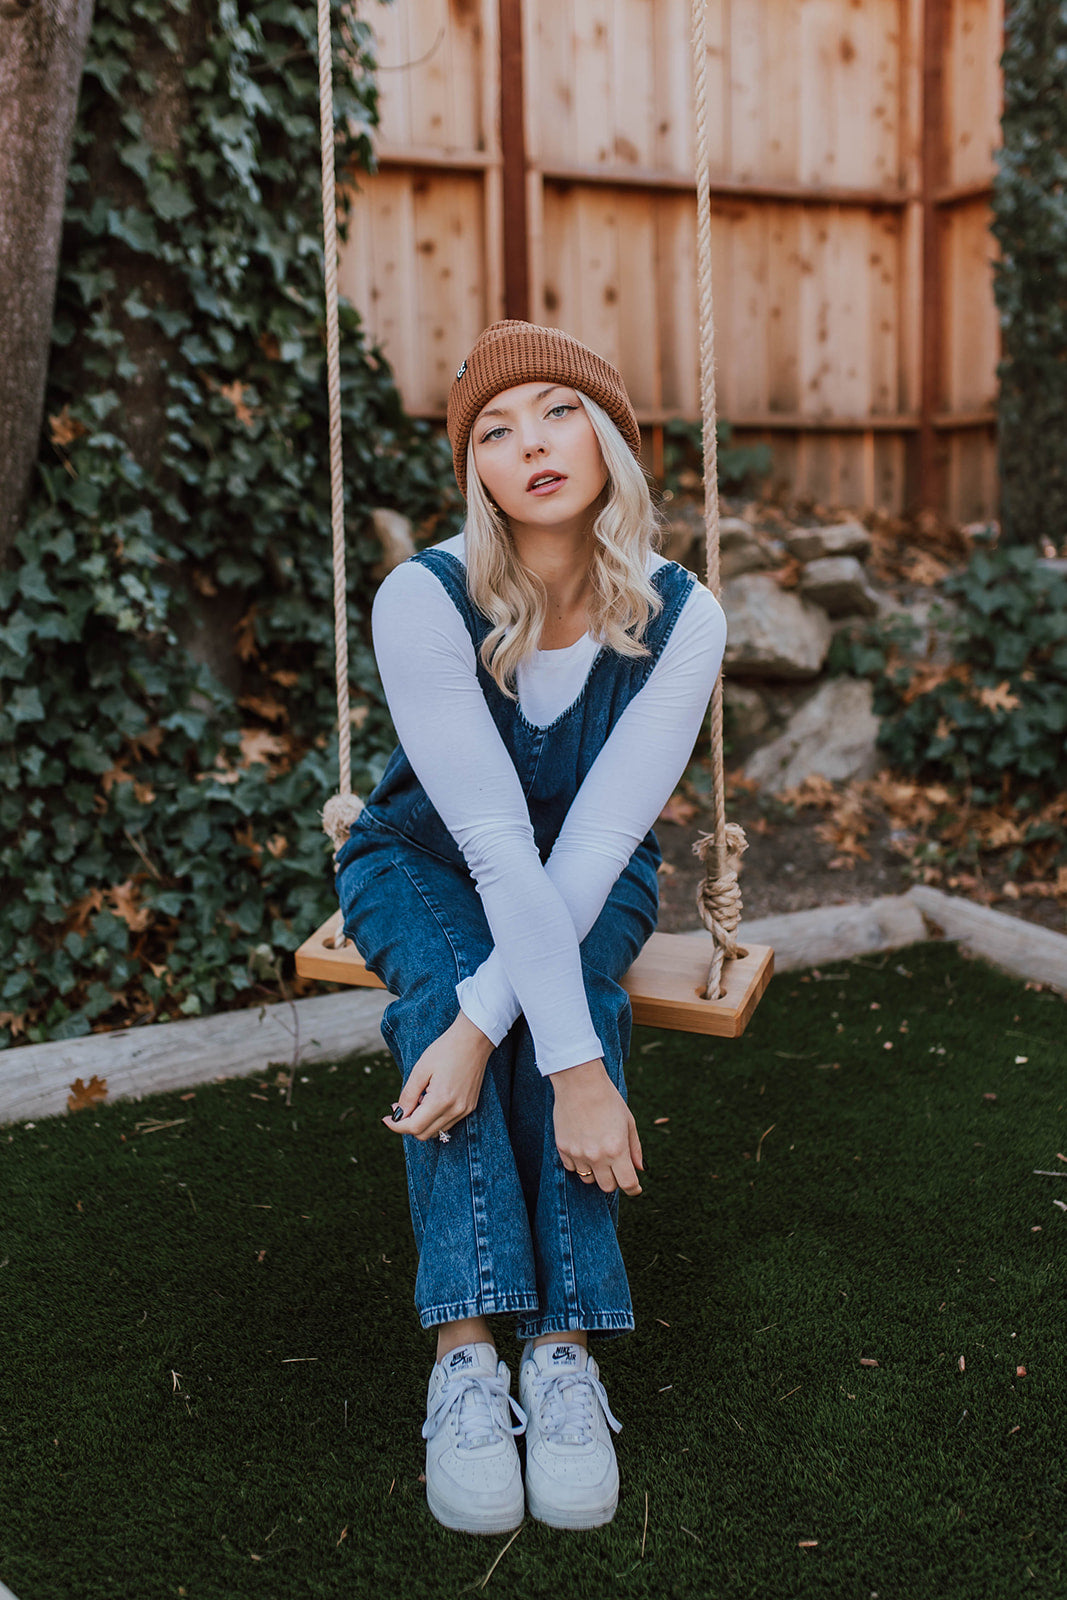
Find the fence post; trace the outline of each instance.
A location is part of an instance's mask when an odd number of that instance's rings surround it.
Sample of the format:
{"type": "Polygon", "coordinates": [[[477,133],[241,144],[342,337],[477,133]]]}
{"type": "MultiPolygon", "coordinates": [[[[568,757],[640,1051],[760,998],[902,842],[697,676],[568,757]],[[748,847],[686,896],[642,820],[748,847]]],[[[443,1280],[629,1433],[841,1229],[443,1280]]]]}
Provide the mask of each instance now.
{"type": "Polygon", "coordinates": [[[524,122],[524,77],[522,0],[500,0],[499,19],[500,51],[500,130],[502,159],[504,283],[505,317],[529,321],[528,226],[525,131],[524,122]]]}
{"type": "Polygon", "coordinates": [[[945,445],[933,421],[943,402],[944,329],[943,258],[943,220],[935,199],[946,178],[943,75],[945,15],[944,0],[923,0],[921,150],[922,228],[921,369],[917,502],[919,508],[945,510],[945,445]]]}

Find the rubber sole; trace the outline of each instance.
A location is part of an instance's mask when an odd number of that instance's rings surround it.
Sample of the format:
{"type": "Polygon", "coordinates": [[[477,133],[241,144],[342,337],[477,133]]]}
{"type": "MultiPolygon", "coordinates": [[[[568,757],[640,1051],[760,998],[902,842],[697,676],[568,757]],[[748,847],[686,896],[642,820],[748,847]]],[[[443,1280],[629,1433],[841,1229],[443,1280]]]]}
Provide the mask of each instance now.
{"type": "Polygon", "coordinates": [[[427,1504],[431,1513],[440,1524],[454,1531],[487,1536],[510,1532],[519,1527],[525,1518],[525,1502],[520,1500],[517,1508],[507,1508],[494,1514],[492,1518],[488,1517],[481,1519],[463,1513],[437,1500],[427,1484],[427,1504]]]}
{"type": "Polygon", "coordinates": [[[607,1506],[589,1510],[576,1508],[546,1507],[539,1505],[536,1496],[527,1492],[526,1502],[528,1514],[533,1518],[549,1526],[568,1531],[579,1531],[604,1526],[612,1521],[617,1510],[618,1496],[607,1506]]]}

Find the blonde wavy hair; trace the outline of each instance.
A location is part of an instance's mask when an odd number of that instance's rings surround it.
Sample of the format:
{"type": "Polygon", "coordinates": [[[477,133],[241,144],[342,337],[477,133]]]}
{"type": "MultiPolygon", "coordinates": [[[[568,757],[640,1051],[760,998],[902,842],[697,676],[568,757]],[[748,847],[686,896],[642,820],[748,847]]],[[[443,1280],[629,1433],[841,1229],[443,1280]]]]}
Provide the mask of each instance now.
{"type": "MultiPolygon", "coordinates": [[[[643,470],[603,407],[576,389],[596,435],[608,476],[604,502],[593,523],[594,551],[590,570],[593,592],[590,614],[591,632],[601,644],[625,657],[638,658],[649,654],[643,640],[649,623],[662,607],[662,601],[647,576],[648,557],[659,541],[660,524],[643,470]]],[[[546,615],[547,596],[539,579],[519,562],[506,518],[492,502],[476,471],[473,438],[467,447],[467,514],[465,541],[468,591],[475,605],[493,624],[480,649],[481,661],[506,697],[516,699],[515,680],[518,666],[536,650],[546,615]]]]}

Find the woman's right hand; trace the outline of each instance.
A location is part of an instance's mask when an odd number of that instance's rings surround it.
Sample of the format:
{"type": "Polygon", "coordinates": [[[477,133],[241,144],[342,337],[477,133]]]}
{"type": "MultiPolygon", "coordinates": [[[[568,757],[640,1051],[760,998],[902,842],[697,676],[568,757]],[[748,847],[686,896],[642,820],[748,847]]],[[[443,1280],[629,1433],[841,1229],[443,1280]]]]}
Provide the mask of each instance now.
{"type": "Polygon", "coordinates": [[[594,1060],[550,1075],[554,1093],[554,1127],[557,1149],[565,1168],[576,1173],[587,1184],[595,1183],[608,1194],[619,1188],[632,1197],[642,1192],[637,1173],[644,1170],[641,1146],[635,1121],[622,1096],[609,1077],[602,1060],[594,1060]]]}
{"type": "Polygon", "coordinates": [[[421,1055],[408,1077],[397,1102],[404,1114],[402,1120],[382,1119],[384,1126],[392,1131],[426,1141],[451,1128],[474,1110],[477,1105],[486,1068],[494,1047],[490,1039],[461,1011],[451,1025],[421,1055]]]}

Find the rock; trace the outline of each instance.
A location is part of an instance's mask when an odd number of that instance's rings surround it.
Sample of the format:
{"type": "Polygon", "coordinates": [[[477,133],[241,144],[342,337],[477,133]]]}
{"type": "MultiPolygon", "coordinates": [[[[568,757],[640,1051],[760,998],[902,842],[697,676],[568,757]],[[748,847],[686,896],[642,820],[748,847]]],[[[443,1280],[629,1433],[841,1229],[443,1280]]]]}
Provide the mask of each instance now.
{"type": "Polygon", "coordinates": [[[723,581],[749,572],[768,569],[777,564],[773,551],[744,518],[720,518],[720,576],[723,581]]]}
{"type": "MultiPolygon", "coordinates": [[[[780,565],[780,558],[772,543],[757,533],[746,519],[735,517],[721,517],[719,525],[720,572],[721,580],[756,570],[764,570],[780,565]]],[[[661,553],[668,559],[677,562],[702,575],[706,569],[705,526],[702,510],[691,501],[680,501],[672,511],[664,530],[661,553]]]]}
{"type": "Polygon", "coordinates": [[[868,616],[875,615],[879,609],[877,598],[868,585],[864,568],[853,555],[822,557],[809,562],[802,572],[799,588],[804,598],[815,603],[833,617],[857,614],[868,616]]]}
{"type": "Polygon", "coordinates": [[[408,518],[395,510],[384,508],[374,508],[368,514],[373,533],[381,545],[382,557],[373,570],[373,577],[381,579],[415,552],[412,524],[408,518]]]}
{"type": "Polygon", "coordinates": [[[669,519],[664,527],[661,552],[666,559],[676,562],[695,572],[704,572],[704,519],[702,513],[692,501],[680,500],[670,510],[669,519]]]}
{"type": "Polygon", "coordinates": [[[804,703],[777,738],[754,753],[745,766],[745,776],[772,792],[791,788],[815,773],[835,781],[872,776],[881,763],[875,745],[879,724],[872,710],[872,686],[868,681],[836,677],[827,681],[804,703]]]}
{"type": "Polygon", "coordinates": [[[825,527],[798,528],[785,532],[784,539],[788,553],[800,562],[808,562],[834,556],[853,556],[865,559],[871,548],[871,537],[862,524],[853,521],[825,527]]]}
{"type": "Polygon", "coordinates": [[[753,741],[766,730],[771,721],[771,715],[762,695],[755,688],[724,681],[723,692],[724,708],[728,716],[732,736],[742,743],[753,741]]]}
{"type": "Polygon", "coordinates": [[[913,636],[902,640],[902,646],[906,653],[936,664],[945,664],[953,659],[953,636],[960,609],[954,602],[936,594],[902,602],[889,595],[877,595],[880,625],[886,627],[905,622],[911,624],[913,636]]]}
{"type": "Polygon", "coordinates": [[[728,671],[743,677],[801,679],[817,676],[826,657],[833,634],[825,612],[781,588],[772,578],[756,573],[735,577],[723,585],[722,603],[729,623],[725,662],[728,671]]]}

